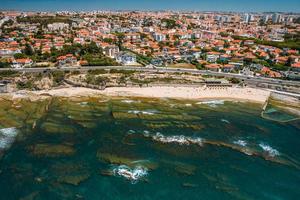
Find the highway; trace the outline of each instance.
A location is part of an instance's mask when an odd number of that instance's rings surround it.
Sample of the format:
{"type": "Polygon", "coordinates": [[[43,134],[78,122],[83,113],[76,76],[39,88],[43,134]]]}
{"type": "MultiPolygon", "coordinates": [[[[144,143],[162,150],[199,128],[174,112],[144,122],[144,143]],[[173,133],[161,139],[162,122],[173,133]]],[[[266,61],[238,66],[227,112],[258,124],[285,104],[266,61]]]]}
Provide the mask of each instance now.
{"type": "Polygon", "coordinates": [[[35,73],[49,71],[80,71],[82,72],[90,70],[100,69],[104,69],[109,70],[109,69],[124,70],[130,70],[146,72],[155,72],[178,73],[187,73],[203,75],[219,76],[229,78],[237,78],[244,81],[249,83],[251,82],[255,84],[264,83],[278,85],[292,86],[296,87],[300,87],[300,81],[296,81],[282,80],[263,77],[258,77],[248,76],[240,74],[227,73],[221,72],[217,72],[204,70],[177,68],[158,67],[154,68],[147,67],[129,66],[87,66],[85,67],[73,67],[51,68],[22,68],[18,69],[6,68],[0,68],[0,71],[11,70],[20,72],[31,73],[35,73]]]}

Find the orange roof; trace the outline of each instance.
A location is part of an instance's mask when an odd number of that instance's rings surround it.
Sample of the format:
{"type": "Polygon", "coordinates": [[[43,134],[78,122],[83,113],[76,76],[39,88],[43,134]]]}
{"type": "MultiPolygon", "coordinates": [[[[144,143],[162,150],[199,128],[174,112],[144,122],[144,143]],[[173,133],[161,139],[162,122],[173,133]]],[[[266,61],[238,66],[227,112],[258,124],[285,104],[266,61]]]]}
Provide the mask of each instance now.
{"type": "Polygon", "coordinates": [[[298,62],[291,65],[291,66],[296,68],[300,68],[300,62],[298,62]]]}
{"type": "Polygon", "coordinates": [[[23,64],[31,62],[32,60],[28,58],[24,58],[22,59],[16,59],[17,64],[18,63],[22,63],[23,64]]]}

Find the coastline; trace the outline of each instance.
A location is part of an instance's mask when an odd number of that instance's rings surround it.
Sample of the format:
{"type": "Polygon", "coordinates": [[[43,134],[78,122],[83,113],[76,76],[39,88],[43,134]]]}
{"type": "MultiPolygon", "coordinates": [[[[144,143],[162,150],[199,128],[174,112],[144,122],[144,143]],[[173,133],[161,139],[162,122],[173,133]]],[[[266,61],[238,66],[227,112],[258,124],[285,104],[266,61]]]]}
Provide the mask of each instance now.
{"type": "Polygon", "coordinates": [[[254,88],[244,87],[214,88],[210,88],[195,86],[165,86],[134,87],[111,87],[104,90],[99,90],[81,87],[56,88],[56,89],[36,91],[20,91],[11,93],[1,94],[0,93],[0,97],[5,96],[12,99],[27,98],[33,101],[47,98],[51,96],[56,97],[92,97],[99,96],[122,97],[133,97],[156,98],[188,99],[191,100],[200,100],[215,99],[246,101],[264,104],[269,97],[271,93],[270,91],[254,88]]]}

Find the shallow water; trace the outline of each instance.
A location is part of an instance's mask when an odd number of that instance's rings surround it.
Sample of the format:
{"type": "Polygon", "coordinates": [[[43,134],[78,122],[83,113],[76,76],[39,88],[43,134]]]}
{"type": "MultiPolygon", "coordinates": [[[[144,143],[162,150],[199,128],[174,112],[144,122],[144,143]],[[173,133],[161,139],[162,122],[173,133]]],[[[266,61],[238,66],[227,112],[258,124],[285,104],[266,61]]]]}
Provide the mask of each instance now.
{"type": "Polygon", "coordinates": [[[6,119],[0,122],[0,143],[7,145],[1,149],[0,182],[1,199],[147,199],[298,199],[300,195],[300,121],[280,123],[261,118],[261,107],[255,104],[217,101],[208,102],[184,101],[164,99],[103,99],[91,98],[89,99],[54,99],[49,102],[19,102],[18,108],[12,103],[3,103],[0,107],[1,119],[6,119]]]}

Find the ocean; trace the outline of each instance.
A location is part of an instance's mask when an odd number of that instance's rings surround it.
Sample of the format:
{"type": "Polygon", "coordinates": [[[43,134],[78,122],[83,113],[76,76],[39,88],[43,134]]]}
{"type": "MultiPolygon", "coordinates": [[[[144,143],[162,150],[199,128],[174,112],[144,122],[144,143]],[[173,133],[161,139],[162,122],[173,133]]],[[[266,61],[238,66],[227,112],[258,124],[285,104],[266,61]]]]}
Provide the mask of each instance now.
{"type": "Polygon", "coordinates": [[[261,104],[215,100],[199,101],[140,98],[116,98],[100,97],[98,98],[55,98],[48,100],[33,102],[22,100],[16,102],[8,101],[1,101],[0,110],[0,199],[10,200],[19,199],[27,200],[34,199],[84,199],[93,200],[97,199],[130,200],[183,199],[212,200],[216,199],[267,200],[295,200],[300,198],[300,120],[283,123],[261,117],[261,104]]]}

